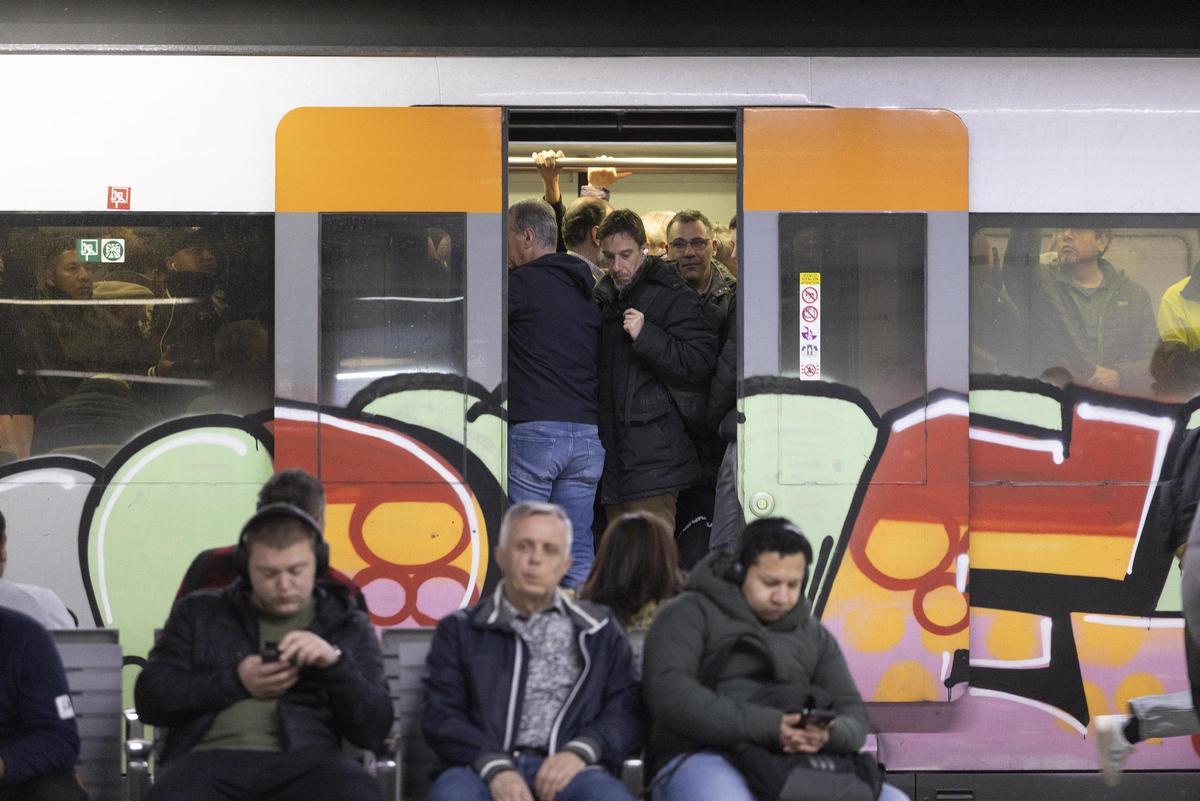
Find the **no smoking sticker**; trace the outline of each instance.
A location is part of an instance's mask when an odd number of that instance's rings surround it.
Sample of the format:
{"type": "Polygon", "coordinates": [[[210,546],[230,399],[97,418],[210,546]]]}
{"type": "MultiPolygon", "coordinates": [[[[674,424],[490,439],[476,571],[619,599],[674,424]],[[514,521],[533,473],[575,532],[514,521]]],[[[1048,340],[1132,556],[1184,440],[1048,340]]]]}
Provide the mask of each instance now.
{"type": "Polygon", "coordinates": [[[821,353],[822,349],[820,320],[821,312],[821,274],[804,272],[799,274],[799,300],[801,301],[798,352],[798,374],[802,380],[821,380],[821,353]]]}

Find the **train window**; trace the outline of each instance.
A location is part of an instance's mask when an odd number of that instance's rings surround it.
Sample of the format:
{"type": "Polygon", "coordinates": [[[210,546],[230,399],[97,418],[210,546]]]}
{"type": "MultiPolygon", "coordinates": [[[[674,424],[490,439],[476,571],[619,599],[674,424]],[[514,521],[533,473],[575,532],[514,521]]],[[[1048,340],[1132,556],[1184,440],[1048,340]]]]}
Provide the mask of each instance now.
{"type": "Polygon", "coordinates": [[[159,422],[188,414],[223,412],[244,415],[271,409],[273,402],[273,228],[271,215],[198,215],[12,214],[0,218],[0,339],[0,461],[46,454],[75,454],[103,462],[138,433],[159,422]]]}
{"type": "Polygon", "coordinates": [[[1200,368],[1193,354],[1200,349],[1200,278],[1194,278],[1200,253],[1200,215],[1022,215],[972,214],[971,219],[970,270],[971,316],[971,373],[1034,377],[1059,385],[1074,383],[1116,393],[1181,402],[1200,393],[1200,368]]]}
{"type": "Polygon", "coordinates": [[[354,397],[377,381],[407,375],[417,379],[426,374],[461,376],[466,374],[463,255],[466,251],[464,214],[398,213],[394,214],[326,214],[321,216],[321,403],[345,408],[353,405],[354,397]]]}
{"type": "Polygon", "coordinates": [[[781,302],[780,339],[780,370],[783,375],[817,378],[850,386],[862,392],[877,409],[892,409],[925,393],[925,215],[915,214],[870,214],[794,213],[779,215],[781,302]]]}

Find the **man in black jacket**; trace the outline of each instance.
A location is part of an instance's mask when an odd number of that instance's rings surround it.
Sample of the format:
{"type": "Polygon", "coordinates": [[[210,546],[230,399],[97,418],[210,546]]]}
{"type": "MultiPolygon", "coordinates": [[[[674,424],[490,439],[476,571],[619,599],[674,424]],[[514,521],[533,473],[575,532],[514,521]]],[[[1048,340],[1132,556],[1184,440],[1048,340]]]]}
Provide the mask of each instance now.
{"type": "Polygon", "coordinates": [[[609,273],[595,289],[602,313],[600,408],[600,434],[607,454],[600,493],[610,520],[628,511],[645,511],[662,517],[674,530],[677,494],[701,478],[698,456],[685,428],[685,415],[702,425],[705,417],[704,395],[688,391],[711,379],[717,356],[717,335],[699,297],[668,262],[641,252],[647,238],[640,218],[630,210],[618,210],[609,215],[599,228],[602,253],[609,273]]]}
{"type": "Polygon", "coordinates": [[[392,711],[376,634],[368,619],[344,593],[316,586],[315,577],[327,567],[328,551],[318,522],[305,510],[288,502],[263,505],[245,525],[238,546],[243,576],[223,590],[195,592],[178,601],[134,688],[136,707],[145,722],[169,727],[151,799],[342,799],[348,801],[383,798],[379,786],[362,767],[341,753],[342,739],[364,748],[378,748],[391,729],[392,711]]]}
{"type": "MultiPolygon", "coordinates": [[[[699,296],[718,336],[718,350],[723,349],[728,339],[732,321],[730,310],[736,298],[737,280],[716,258],[716,241],[713,227],[706,215],[696,209],[685,209],[673,215],[666,227],[668,255],[686,282],[699,296]]],[[[697,450],[701,471],[701,480],[680,494],[678,508],[680,522],[678,534],[682,565],[688,569],[704,555],[705,546],[712,548],[716,518],[715,511],[718,477],[726,447],[716,428],[698,419],[695,424],[689,421],[689,433],[697,450]]],[[[710,392],[709,382],[705,381],[684,392],[691,396],[691,402],[699,409],[706,409],[710,392]]]]}
{"type": "Polygon", "coordinates": [[[571,553],[572,563],[563,580],[568,587],[582,584],[590,574],[594,553],[591,531],[595,494],[604,464],[604,451],[598,436],[598,409],[600,312],[593,301],[594,279],[586,262],[574,255],[555,253],[556,226],[554,213],[544,201],[533,199],[516,203],[508,211],[509,292],[508,313],[509,328],[508,394],[509,494],[513,502],[536,501],[557,503],[567,511],[575,534],[571,553]]]}

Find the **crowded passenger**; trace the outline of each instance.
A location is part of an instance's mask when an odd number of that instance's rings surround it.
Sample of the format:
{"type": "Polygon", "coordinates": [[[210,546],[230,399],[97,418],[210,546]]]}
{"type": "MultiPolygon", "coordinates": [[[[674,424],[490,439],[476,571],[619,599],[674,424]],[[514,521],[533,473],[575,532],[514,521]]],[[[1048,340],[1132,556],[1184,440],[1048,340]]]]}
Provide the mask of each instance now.
{"type": "MultiPolygon", "coordinates": [[[[708,399],[712,377],[711,373],[692,384],[677,386],[674,396],[699,457],[702,477],[681,494],[679,504],[681,525],[676,526],[681,538],[682,563],[690,567],[707,551],[710,542],[717,476],[726,449],[725,442],[707,422],[708,399]]],[[[715,260],[716,241],[712,235],[713,225],[701,211],[683,210],[674,215],[667,226],[669,256],[689,287],[698,294],[704,306],[708,321],[718,334],[718,348],[724,347],[731,325],[730,309],[736,297],[737,281],[725,267],[715,260]]]]}
{"type": "Polygon", "coordinates": [[[624,759],[639,753],[642,736],[641,704],[630,645],[609,609],[591,602],[574,600],[559,588],[571,562],[572,521],[560,507],[540,502],[512,505],[503,519],[495,555],[503,577],[496,589],[473,607],[450,614],[439,622],[428,656],[421,721],[424,737],[444,766],[429,794],[430,801],[589,801],[632,800],[621,781],[614,775],[624,759]]]}
{"type": "Polygon", "coordinates": [[[229,310],[224,291],[218,284],[216,254],[207,236],[199,232],[190,236],[167,258],[166,291],[174,303],[157,306],[155,310],[154,329],[159,341],[160,360],[150,374],[161,377],[208,378],[214,370],[213,342],[217,331],[229,320],[229,310]]]}
{"type": "Polygon", "coordinates": [[[152,418],[145,409],[134,400],[131,383],[119,376],[99,374],[80,381],[74,392],[48,406],[37,415],[31,443],[31,454],[71,453],[85,455],[102,465],[127,442],[152,424],[152,418]]]}
{"type": "MultiPolygon", "coordinates": [[[[1137,696],[1127,702],[1127,712],[1093,717],[1093,728],[1099,766],[1105,783],[1112,788],[1119,784],[1122,771],[1139,743],[1155,738],[1194,736],[1200,733],[1196,688],[1200,687],[1200,644],[1193,635],[1199,621],[1185,618],[1184,633],[1185,656],[1192,688],[1176,692],[1137,696]]],[[[1200,547],[1200,532],[1195,535],[1197,506],[1200,501],[1200,429],[1192,429],[1187,433],[1169,469],[1164,469],[1156,496],[1154,513],[1146,527],[1158,535],[1162,549],[1180,560],[1182,570],[1189,548],[1200,547]]],[[[1162,343],[1173,348],[1187,348],[1182,342],[1171,341],[1162,343]]],[[[1193,595],[1191,602],[1199,600],[1193,595]]]]}
{"type": "Polygon", "coordinates": [[[716,477],[712,518],[707,550],[736,551],[739,537],[745,526],[737,484],[738,466],[737,436],[738,418],[737,403],[738,355],[737,302],[735,297],[729,311],[729,334],[721,350],[709,393],[706,423],[710,431],[715,432],[724,445],[716,477]]]}
{"type": "Polygon", "coordinates": [[[1088,386],[1126,393],[1143,393],[1149,389],[1149,363],[1159,336],[1148,291],[1103,257],[1113,238],[1107,229],[1063,228],[1057,231],[1056,261],[1048,265],[1039,265],[1030,299],[1029,330],[1033,371],[1039,373],[1047,367],[1063,367],[1088,386]]]}
{"type": "Polygon", "coordinates": [[[595,288],[603,316],[600,362],[600,431],[605,450],[605,466],[600,492],[610,521],[625,512],[644,511],[661,516],[674,530],[678,493],[701,479],[699,459],[674,396],[676,389],[693,387],[711,378],[717,355],[717,336],[698,294],[690,288],[670,263],[642,252],[646,239],[640,218],[630,210],[618,210],[606,217],[598,232],[608,275],[595,288]]]}
{"type": "Polygon", "coordinates": [[[169,726],[150,799],[217,797],[236,799],[382,799],[380,787],[363,767],[342,752],[342,739],[366,749],[380,748],[391,727],[393,715],[376,633],[368,618],[345,592],[316,580],[328,570],[328,551],[320,521],[294,503],[280,502],[262,505],[244,526],[238,543],[241,578],[224,589],[191,593],[177,602],[135,685],[138,715],[149,724],[169,726]]]}
{"type": "Polygon", "coordinates": [[[641,215],[647,239],[644,249],[646,255],[664,257],[668,256],[667,229],[669,221],[675,216],[676,212],[665,210],[654,210],[641,215]]]}
{"type": "Polygon", "coordinates": [[[274,394],[270,369],[271,357],[269,334],[265,326],[256,320],[240,320],[225,325],[218,331],[214,341],[214,350],[217,368],[212,377],[213,386],[212,391],[195,399],[188,408],[189,413],[211,413],[220,412],[245,415],[272,409],[274,394]]]}
{"type": "Polygon", "coordinates": [[[679,557],[674,535],[661,518],[644,512],[636,512],[623,515],[609,522],[601,539],[591,574],[580,592],[580,598],[609,607],[625,629],[648,629],[661,606],[680,592],[683,586],[683,576],[678,566],[679,557]]]}
{"type": "Polygon", "coordinates": [[[1014,373],[1020,371],[1021,338],[1024,334],[1020,312],[1008,292],[997,252],[982,231],[976,231],[970,240],[969,273],[970,306],[969,310],[970,332],[970,370],[974,373],[1014,373]]]}
{"type": "Polygon", "coordinates": [[[571,588],[583,583],[590,571],[594,552],[591,533],[594,500],[604,464],[604,452],[598,433],[599,344],[601,315],[592,298],[594,278],[586,263],[576,255],[555,253],[556,228],[553,212],[543,201],[532,199],[513,204],[508,213],[508,254],[511,265],[508,292],[509,369],[508,388],[509,495],[513,502],[536,501],[557,503],[567,510],[574,530],[572,563],[564,579],[571,588]]]}
{"type": "Polygon", "coordinates": [[[660,610],[646,639],[643,688],[652,723],[645,755],[654,801],[709,799],[752,801],[757,798],[803,798],[804,787],[823,789],[825,797],[904,799],[904,794],[889,785],[878,786],[881,776],[869,757],[853,757],[863,744],[868,728],[867,712],[835,639],[815,618],[804,593],[812,556],[811,546],[797,528],[782,518],[766,518],[747,525],[738,554],[711,553],[692,571],[683,594],[660,610]],[[876,784],[870,784],[851,773],[833,773],[806,759],[809,754],[855,761],[876,784]]]}
{"type": "Polygon", "coordinates": [[[1156,317],[1159,332],[1163,342],[1177,342],[1185,346],[1188,351],[1200,351],[1200,261],[1193,266],[1189,275],[1168,287],[1160,301],[1156,317]]]}
{"type": "Polygon", "coordinates": [[[736,277],[737,270],[736,253],[735,231],[724,225],[716,224],[713,229],[714,260],[720,264],[729,272],[731,276],[736,277]]]}
{"type": "Polygon", "coordinates": [[[88,796],[75,776],[74,767],[80,755],[80,741],[75,713],[61,658],[49,633],[34,619],[20,612],[0,607],[0,797],[8,801],[87,801],[88,796]]]}
{"type": "MultiPolygon", "coordinates": [[[[601,167],[592,167],[587,170],[588,183],[579,188],[579,195],[568,208],[564,203],[561,191],[561,166],[557,161],[565,156],[561,150],[546,150],[533,153],[532,157],[544,187],[543,198],[554,212],[559,232],[555,250],[560,253],[568,252],[572,247],[565,237],[565,222],[567,214],[580,205],[588,201],[596,201],[603,212],[601,219],[612,210],[609,200],[611,192],[609,186],[632,173],[601,167]]],[[[585,236],[581,228],[576,244],[586,244],[585,236]]],[[[595,273],[595,260],[584,257],[592,266],[595,273]]],[[[588,213],[589,218],[595,218],[595,211],[588,213]]]]}
{"type": "Polygon", "coordinates": [[[612,209],[607,203],[597,198],[581,198],[566,211],[561,223],[561,236],[569,254],[583,260],[589,268],[596,284],[604,277],[604,270],[599,266],[600,252],[598,236],[599,225],[612,209]]]}
{"type": "Polygon", "coordinates": [[[29,616],[47,629],[59,629],[76,628],[76,622],[60,598],[50,589],[34,585],[14,582],[4,577],[8,563],[8,535],[5,516],[0,512],[0,608],[6,608],[29,616]]]}

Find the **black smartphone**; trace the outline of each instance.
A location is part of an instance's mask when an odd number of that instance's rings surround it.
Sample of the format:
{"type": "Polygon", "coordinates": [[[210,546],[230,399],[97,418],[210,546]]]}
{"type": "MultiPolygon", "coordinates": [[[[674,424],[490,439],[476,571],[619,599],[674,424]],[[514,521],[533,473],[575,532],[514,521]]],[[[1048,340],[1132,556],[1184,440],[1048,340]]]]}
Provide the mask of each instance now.
{"type": "Polygon", "coordinates": [[[828,728],[836,717],[836,712],[830,709],[815,708],[802,710],[801,716],[800,727],[805,727],[811,725],[821,728],[828,728]]]}
{"type": "Polygon", "coordinates": [[[262,662],[266,663],[278,661],[280,657],[280,654],[277,642],[266,642],[261,654],[262,662]]]}

